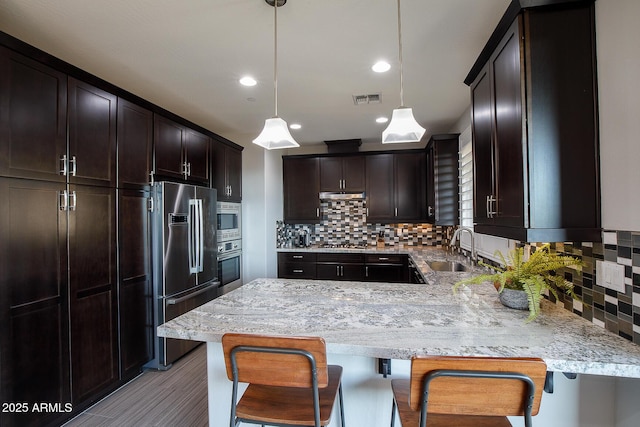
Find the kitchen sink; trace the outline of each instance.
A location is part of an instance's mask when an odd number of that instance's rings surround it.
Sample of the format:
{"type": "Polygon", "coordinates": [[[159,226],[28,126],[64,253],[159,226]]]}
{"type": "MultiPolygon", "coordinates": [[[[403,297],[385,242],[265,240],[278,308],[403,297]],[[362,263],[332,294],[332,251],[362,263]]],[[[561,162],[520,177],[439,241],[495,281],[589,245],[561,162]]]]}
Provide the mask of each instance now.
{"type": "Polygon", "coordinates": [[[452,261],[432,261],[427,263],[432,270],[435,271],[461,272],[468,271],[469,267],[461,263],[452,261]]]}

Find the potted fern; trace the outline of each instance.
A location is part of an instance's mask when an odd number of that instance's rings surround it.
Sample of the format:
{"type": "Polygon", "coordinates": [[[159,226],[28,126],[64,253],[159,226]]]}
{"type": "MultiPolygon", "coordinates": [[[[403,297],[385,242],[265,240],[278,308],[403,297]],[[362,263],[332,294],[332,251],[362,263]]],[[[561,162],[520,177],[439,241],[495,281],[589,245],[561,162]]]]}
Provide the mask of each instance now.
{"type": "Polygon", "coordinates": [[[530,322],[538,316],[543,293],[547,290],[559,300],[559,293],[563,293],[577,299],[572,282],[565,280],[563,275],[556,275],[554,271],[564,267],[571,267],[581,271],[583,265],[582,261],[573,257],[550,252],[550,244],[545,244],[539,248],[525,260],[523,248],[517,248],[510,251],[506,257],[499,251],[495,252],[504,267],[494,267],[482,262],[478,263],[497,271],[493,274],[484,274],[456,282],[453,288],[455,293],[461,285],[476,284],[487,282],[493,283],[500,295],[501,302],[508,307],[520,309],[528,309],[530,313],[526,321],[530,322]]]}

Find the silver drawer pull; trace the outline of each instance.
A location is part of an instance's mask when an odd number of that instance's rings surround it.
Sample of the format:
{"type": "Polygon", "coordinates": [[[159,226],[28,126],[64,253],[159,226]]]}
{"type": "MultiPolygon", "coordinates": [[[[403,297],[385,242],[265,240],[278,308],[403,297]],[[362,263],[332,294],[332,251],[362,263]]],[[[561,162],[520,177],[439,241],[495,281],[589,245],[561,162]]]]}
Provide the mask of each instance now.
{"type": "Polygon", "coordinates": [[[301,269],[295,269],[294,268],[293,273],[302,273],[305,271],[301,269]]]}
{"type": "Polygon", "coordinates": [[[296,259],[301,259],[304,257],[301,255],[294,255],[293,258],[296,259]]]}

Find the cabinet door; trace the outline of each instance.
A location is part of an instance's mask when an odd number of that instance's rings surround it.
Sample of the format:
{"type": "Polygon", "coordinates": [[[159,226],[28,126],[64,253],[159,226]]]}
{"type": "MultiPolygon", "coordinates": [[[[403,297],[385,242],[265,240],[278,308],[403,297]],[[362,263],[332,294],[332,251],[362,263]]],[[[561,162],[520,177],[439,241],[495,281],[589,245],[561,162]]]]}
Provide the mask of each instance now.
{"type": "Polygon", "coordinates": [[[372,282],[408,283],[408,267],[401,265],[367,264],[365,272],[365,280],[372,282]]]}
{"type": "Polygon", "coordinates": [[[226,147],[225,152],[226,176],[226,181],[229,188],[229,200],[232,201],[240,202],[242,198],[242,151],[230,147],[226,147]]]}
{"type": "Polygon", "coordinates": [[[349,156],[343,158],[343,166],[342,173],[344,186],[343,189],[347,191],[365,191],[366,184],[365,177],[365,156],[349,156]]]}
{"type": "Polygon", "coordinates": [[[366,192],[367,222],[372,223],[378,222],[383,223],[392,222],[395,217],[394,210],[395,206],[394,197],[394,158],[392,154],[376,154],[366,156],[366,192]]]}
{"type": "Polygon", "coordinates": [[[66,181],[66,177],[60,174],[62,168],[61,159],[67,152],[66,129],[67,113],[67,76],[3,47],[0,47],[0,141],[0,175],[62,182],[66,181]]]}
{"type": "MultiPolygon", "coordinates": [[[[0,178],[0,243],[0,342],[2,356],[0,360],[0,402],[27,402],[31,405],[38,402],[71,403],[69,367],[67,259],[66,241],[67,219],[66,212],[59,209],[60,194],[65,190],[64,184],[20,179],[0,178]]],[[[1,411],[0,416],[0,425],[43,425],[51,423],[57,414],[49,414],[30,411],[24,414],[1,411]]]]}
{"type": "Polygon", "coordinates": [[[156,114],[154,116],[154,146],[155,174],[161,177],[171,178],[180,180],[184,179],[183,141],[185,137],[185,127],[173,121],[156,114]]]}
{"type": "Polygon", "coordinates": [[[436,184],[435,180],[436,156],[436,143],[428,145],[428,146],[425,152],[426,160],[426,203],[427,209],[426,218],[428,222],[435,223],[436,217],[436,184]]]}
{"type": "Polygon", "coordinates": [[[342,191],[342,157],[319,157],[320,177],[320,191],[342,191]]]}
{"type": "Polygon", "coordinates": [[[116,187],[116,132],[117,100],[116,96],[70,77],[69,82],[69,153],[69,182],[83,184],[116,187]]]}
{"type": "Polygon", "coordinates": [[[284,221],[288,223],[319,223],[319,209],[320,205],[319,196],[320,181],[319,170],[319,159],[314,157],[306,158],[299,158],[283,157],[283,181],[284,203],[284,221]]]}
{"type": "Polygon", "coordinates": [[[76,193],[71,202],[73,209],[69,211],[69,249],[71,344],[72,395],[74,403],[79,403],[99,394],[104,389],[118,380],[119,366],[118,367],[116,266],[115,189],[84,186],[72,186],[71,191],[76,193]]]}
{"type": "Polygon", "coordinates": [[[493,195],[493,172],[494,168],[493,159],[492,115],[491,83],[487,65],[471,86],[472,110],[473,177],[474,185],[474,224],[489,224],[493,222],[490,213],[493,203],[491,199],[493,195]]]}
{"type": "Polygon", "coordinates": [[[210,138],[203,134],[191,129],[186,129],[185,154],[187,164],[188,176],[188,180],[192,182],[209,186],[209,160],[210,138]]]}
{"type": "Polygon", "coordinates": [[[491,59],[495,101],[493,103],[494,108],[495,138],[494,158],[495,164],[495,196],[497,200],[497,213],[500,225],[515,226],[524,226],[524,202],[522,104],[521,82],[524,78],[521,74],[521,54],[518,20],[516,20],[510,31],[505,37],[502,44],[498,47],[496,56],[491,59]]]}
{"type": "Polygon", "coordinates": [[[153,132],[153,116],[150,111],[123,99],[119,98],[118,103],[117,132],[118,174],[118,188],[140,188],[149,185],[151,168],[153,132]]]}
{"type": "Polygon", "coordinates": [[[149,248],[150,242],[150,229],[148,203],[150,195],[148,191],[120,190],[118,198],[119,202],[118,216],[119,220],[118,240],[119,244],[119,284],[118,301],[120,345],[120,353],[122,376],[128,378],[136,375],[144,364],[153,358],[153,341],[154,337],[153,322],[153,293],[151,277],[151,268],[149,248]]]}
{"type": "Polygon", "coordinates": [[[425,158],[424,152],[419,153],[398,153],[394,154],[395,166],[395,173],[396,221],[420,221],[424,220],[426,215],[425,196],[425,186],[426,182],[425,173],[425,158]]]}

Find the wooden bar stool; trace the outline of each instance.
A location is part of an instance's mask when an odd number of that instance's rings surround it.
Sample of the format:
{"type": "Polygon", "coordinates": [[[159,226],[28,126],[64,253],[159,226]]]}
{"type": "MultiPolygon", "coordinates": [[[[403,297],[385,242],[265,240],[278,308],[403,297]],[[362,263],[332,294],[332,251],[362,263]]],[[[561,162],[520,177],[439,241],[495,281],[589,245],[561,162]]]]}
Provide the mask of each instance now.
{"type": "Polygon", "coordinates": [[[241,422],[285,426],[326,426],[329,422],[336,398],[338,395],[341,423],[344,427],[344,416],[341,381],[342,367],[335,365],[327,365],[325,341],[319,337],[289,337],[229,333],[222,336],[222,343],[227,374],[233,385],[230,421],[230,427],[235,427],[241,422]],[[238,386],[240,382],[249,384],[239,401],[237,400],[238,386]]]}
{"type": "Polygon", "coordinates": [[[506,427],[512,426],[506,416],[525,416],[525,427],[532,427],[532,415],[538,414],[546,375],[546,364],[542,359],[534,358],[451,357],[426,356],[412,358],[410,379],[392,379],[393,403],[390,427],[394,427],[396,406],[397,407],[402,427],[506,427]]]}

